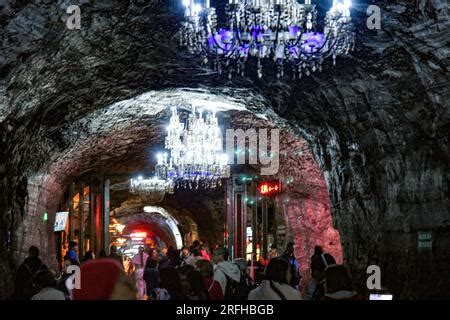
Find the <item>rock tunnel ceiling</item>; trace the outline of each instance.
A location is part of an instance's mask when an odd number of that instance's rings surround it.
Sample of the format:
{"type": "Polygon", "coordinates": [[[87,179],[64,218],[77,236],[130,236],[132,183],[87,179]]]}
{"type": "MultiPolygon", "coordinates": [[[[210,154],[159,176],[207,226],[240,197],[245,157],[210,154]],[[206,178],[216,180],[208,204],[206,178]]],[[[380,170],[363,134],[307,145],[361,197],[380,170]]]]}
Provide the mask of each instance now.
{"type": "MultiPolygon", "coordinates": [[[[450,269],[448,250],[450,246],[449,159],[449,66],[448,5],[443,1],[422,1],[382,4],[382,30],[370,31],[365,27],[367,3],[362,1],[355,7],[356,49],[349,58],[339,59],[335,68],[325,63],[324,71],[300,80],[248,77],[237,77],[230,81],[219,76],[194,57],[177,47],[176,40],[182,14],[171,1],[145,1],[146,5],[120,0],[114,1],[80,1],[84,27],[77,32],[64,27],[66,1],[0,1],[0,32],[2,44],[0,51],[0,174],[1,178],[0,217],[1,297],[8,297],[12,290],[11,273],[25,254],[27,234],[36,234],[33,240],[44,251],[52,251],[38,212],[56,209],[70,179],[101,168],[128,173],[152,166],[151,148],[163,144],[162,127],[168,116],[167,105],[192,102],[231,106],[231,110],[223,110],[224,121],[236,127],[261,124],[282,129],[280,175],[297,177],[303,182],[288,190],[290,205],[281,196],[278,200],[288,219],[300,221],[292,226],[292,232],[307,243],[320,242],[317,231],[342,246],[343,259],[350,267],[357,282],[365,284],[367,265],[379,265],[382,271],[382,282],[401,298],[448,298],[447,276],[450,269]],[[433,231],[433,251],[426,254],[417,250],[417,231],[433,231]],[[298,150],[305,152],[297,157],[298,150]]],[[[183,212],[184,200],[169,199],[177,211],[201,226],[222,224],[223,213],[211,214],[202,222],[194,212],[183,212]]],[[[298,251],[304,265],[308,264],[310,249],[298,251]]],[[[216,231],[204,235],[213,241],[217,239],[216,231]]],[[[208,202],[200,212],[211,212],[208,202]]],[[[333,246],[321,243],[330,252],[333,246]]],[[[325,1],[319,1],[319,6],[326,6],[325,1]]]]}

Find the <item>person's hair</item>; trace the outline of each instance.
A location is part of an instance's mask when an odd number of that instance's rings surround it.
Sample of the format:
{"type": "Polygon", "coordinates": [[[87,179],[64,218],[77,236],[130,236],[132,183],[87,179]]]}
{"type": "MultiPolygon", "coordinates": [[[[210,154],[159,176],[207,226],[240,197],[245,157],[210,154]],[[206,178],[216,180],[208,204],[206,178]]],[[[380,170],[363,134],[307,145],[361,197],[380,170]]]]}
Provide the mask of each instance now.
{"type": "Polygon", "coordinates": [[[227,261],[229,256],[228,250],[224,247],[219,247],[214,250],[214,255],[219,255],[223,256],[224,260],[227,261]]]}
{"type": "Polygon", "coordinates": [[[99,253],[99,258],[103,258],[107,257],[106,251],[102,249],[99,253]]]}
{"type": "Polygon", "coordinates": [[[336,262],[333,256],[327,253],[326,253],[322,255],[324,256],[323,257],[327,263],[327,265],[325,265],[324,261],[320,255],[314,257],[311,261],[310,267],[312,275],[316,280],[320,280],[324,277],[323,273],[327,266],[328,264],[328,266],[336,264],[336,262]]]}
{"type": "Polygon", "coordinates": [[[197,240],[196,239],[193,243],[193,247],[198,247],[200,244],[201,243],[197,240]]]}
{"type": "Polygon", "coordinates": [[[93,260],[94,258],[94,256],[93,251],[89,250],[90,251],[86,251],[86,253],[85,253],[83,258],[83,262],[90,260],[93,260]]]}
{"type": "Polygon", "coordinates": [[[183,246],[181,249],[181,251],[184,250],[189,250],[191,249],[187,246],[183,246]]]}
{"type": "Polygon", "coordinates": [[[208,291],[206,290],[201,273],[197,270],[192,270],[188,272],[186,276],[189,290],[189,294],[196,296],[201,300],[207,300],[209,297],[208,291]]]}
{"type": "Polygon", "coordinates": [[[319,255],[323,253],[323,250],[321,246],[316,245],[314,248],[314,254],[319,255]]]}
{"type": "Polygon", "coordinates": [[[69,242],[69,249],[73,249],[76,245],[77,247],[77,242],[73,241],[69,242]]]}
{"type": "Polygon", "coordinates": [[[38,248],[35,246],[30,246],[30,247],[28,251],[28,255],[31,257],[35,257],[35,258],[39,257],[40,252],[38,248]]]}
{"type": "Polygon", "coordinates": [[[277,245],[273,244],[272,244],[270,248],[271,249],[277,249],[277,245]]]}
{"type": "Polygon", "coordinates": [[[211,262],[205,259],[201,259],[196,262],[196,266],[204,278],[205,277],[213,277],[214,275],[214,270],[213,266],[211,262]]]}
{"type": "Polygon", "coordinates": [[[294,245],[295,245],[294,242],[289,242],[288,244],[287,242],[286,251],[293,249],[294,245]]]}
{"type": "Polygon", "coordinates": [[[113,253],[117,253],[117,247],[114,245],[113,244],[110,248],[110,252],[113,253]]]}
{"type": "Polygon", "coordinates": [[[187,272],[188,272],[195,269],[195,267],[189,264],[186,264],[181,267],[177,269],[180,274],[187,274],[187,272]]]}
{"type": "Polygon", "coordinates": [[[155,268],[158,266],[158,262],[157,259],[153,259],[149,257],[146,262],[146,266],[144,267],[149,268],[155,268]]]}
{"type": "Polygon", "coordinates": [[[170,295],[172,300],[176,300],[183,299],[184,295],[183,294],[183,288],[181,282],[180,275],[174,267],[167,267],[159,270],[159,286],[166,289],[170,295]]]}
{"type": "Polygon", "coordinates": [[[194,248],[192,252],[194,257],[202,256],[201,255],[201,253],[199,249],[198,248],[194,248]]]}
{"type": "Polygon", "coordinates": [[[331,293],[343,290],[348,291],[354,291],[354,288],[351,275],[347,268],[343,265],[331,265],[325,269],[325,281],[326,293],[331,293]]]}
{"type": "Polygon", "coordinates": [[[41,288],[54,287],[57,285],[56,280],[53,273],[49,270],[47,269],[43,269],[45,270],[38,271],[38,272],[35,277],[37,283],[41,288]]]}
{"type": "Polygon", "coordinates": [[[280,258],[274,258],[269,261],[269,263],[266,268],[265,273],[264,279],[267,280],[271,280],[276,282],[283,283],[287,284],[287,273],[290,268],[290,266],[288,262],[284,259],[280,258]]]}

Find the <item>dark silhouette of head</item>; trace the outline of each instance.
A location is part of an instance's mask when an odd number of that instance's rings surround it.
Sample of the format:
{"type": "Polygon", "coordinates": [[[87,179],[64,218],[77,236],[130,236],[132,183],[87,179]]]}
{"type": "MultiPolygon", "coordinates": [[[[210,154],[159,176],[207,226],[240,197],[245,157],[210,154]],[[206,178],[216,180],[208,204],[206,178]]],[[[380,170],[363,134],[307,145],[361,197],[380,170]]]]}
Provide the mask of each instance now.
{"type": "Polygon", "coordinates": [[[188,289],[190,294],[198,297],[201,299],[208,299],[208,293],[204,285],[203,278],[201,274],[198,270],[192,270],[188,272],[186,276],[188,285],[188,289]]]}
{"type": "Polygon", "coordinates": [[[158,260],[156,259],[148,258],[146,262],[146,268],[157,268],[158,264],[158,260]]]}
{"type": "Polygon", "coordinates": [[[77,246],[77,242],[73,241],[72,241],[70,242],[69,243],[69,250],[75,250],[77,246]]]}
{"type": "Polygon", "coordinates": [[[40,288],[45,288],[52,287],[56,286],[56,282],[55,278],[53,274],[50,270],[46,269],[45,269],[38,272],[35,277],[36,279],[36,281],[40,288]]]}
{"type": "Polygon", "coordinates": [[[183,299],[184,295],[183,294],[183,288],[181,282],[180,275],[174,267],[168,266],[170,267],[163,268],[159,270],[159,284],[161,288],[165,288],[171,296],[171,300],[178,300],[183,299]]]}
{"type": "Polygon", "coordinates": [[[200,249],[196,248],[195,247],[192,251],[194,257],[201,257],[201,254],[200,249]]]}
{"type": "Polygon", "coordinates": [[[331,265],[325,269],[325,285],[326,293],[331,293],[339,291],[354,291],[353,281],[349,271],[344,265],[331,265]]]}
{"type": "Polygon", "coordinates": [[[201,259],[196,262],[196,266],[198,270],[199,270],[203,277],[213,277],[214,275],[214,270],[213,266],[211,262],[205,259],[201,259]]]}
{"type": "Polygon", "coordinates": [[[286,249],[285,253],[290,254],[288,255],[293,255],[294,253],[294,248],[295,244],[293,242],[289,242],[286,247],[286,249]]]}
{"type": "Polygon", "coordinates": [[[319,255],[323,253],[323,250],[321,246],[316,245],[314,248],[314,253],[315,255],[319,255]]]}
{"type": "Polygon", "coordinates": [[[83,262],[90,261],[88,260],[93,260],[95,259],[95,255],[94,255],[93,251],[90,250],[86,252],[83,258],[83,262]]]}
{"type": "Polygon", "coordinates": [[[40,253],[39,249],[35,246],[31,246],[28,251],[28,255],[29,257],[38,258],[40,253]]]}
{"type": "Polygon", "coordinates": [[[218,263],[219,262],[223,261],[227,261],[229,257],[229,254],[227,248],[223,247],[219,247],[214,250],[214,262],[218,263]]]}
{"type": "Polygon", "coordinates": [[[290,266],[288,262],[284,259],[280,258],[272,258],[266,268],[265,273],[264,279],[287,284],[288,280],[287,275],[290,270],[290,266]]]}

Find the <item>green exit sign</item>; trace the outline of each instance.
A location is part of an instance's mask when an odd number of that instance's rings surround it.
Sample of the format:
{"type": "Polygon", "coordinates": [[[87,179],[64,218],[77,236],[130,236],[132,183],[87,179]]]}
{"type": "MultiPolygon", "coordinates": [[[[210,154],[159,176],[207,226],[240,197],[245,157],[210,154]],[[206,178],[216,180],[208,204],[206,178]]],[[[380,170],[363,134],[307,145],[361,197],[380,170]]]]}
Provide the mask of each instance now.
{"type": "Polygon", "coordinates": [[[418,234],[418,250],[423,252],[424,251],[431,251],[432,249],[432,232],[430,231],[419,231],[418,234]]]}

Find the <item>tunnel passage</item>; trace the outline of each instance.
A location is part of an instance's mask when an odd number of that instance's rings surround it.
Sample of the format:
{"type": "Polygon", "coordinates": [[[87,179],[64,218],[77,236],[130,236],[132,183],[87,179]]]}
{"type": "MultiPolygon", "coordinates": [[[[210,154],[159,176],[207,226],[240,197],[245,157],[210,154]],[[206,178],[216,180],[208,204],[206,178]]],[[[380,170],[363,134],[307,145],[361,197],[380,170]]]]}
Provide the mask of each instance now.
{"type": "MultiPolygon", "coordinates": [[[[155,163],[155,152],[163,146],[164,136],[162,128],[168,119],[168,108],[177,103],[181,105],[194,101],[219,108],[224,128],[276,128],[275,124],[246,110],[241,106],[224,102],[223,97],[184,90],[159,93],[155,92],[112,105],[105,112],[94,114],[89,118],[72,125],[82,139],[74,140],[70,151],[54,157],[55,161],[43,167],[43,181],[36,191],[38,199],[37,206],[32,208],[21,225],[25,228],[40,210],[45,210],[53,217],[56,207],[70,181],[101,172],[110,179],[110,217],[125,225],[126,232],[142,229],[156,236],[164,244],[180,248],[182,244],[191,244],[193,240],[205,239],[210,246],[223,242],[225,215],[225,187],[209,190],[189,190],[177,189],[173,195],[167,194],[162,198],[150,199],[129,194],[128,179],[148,171],[155,163]],[[175,233],[168,227],[164,215],[173,216],[182,240],[177,241],[175,233]],[[153,101],[159,101],[161,108],[155,108],[153,101]],[[160,213],[145,212],[149,209],[160,213]]],[[[338,261],[342,261],[342,252],[338,231],[333,227],[329,199],[323,174],[316,164],[306,141],[283,129],[280,140],[280,169],[276,175],[261,179],[281,179],[285,187],[283,194],[274,199],[274,208],[279,225],[286,228],[283,241],[278,243],[281,253],[287,242],[292,241],[296,244],[296,254],[299,260],[305,283],[309,278],[309,260],[315,245],[322,245],[326,251],[332,253],[338,261]]],[[[28,231],[28,241],[19,243],[18,252],[25,252],[33,239],[48,237],[48,243],[53,243],[51,234],[38,228],[28,231]]],[[[236,172],[244,171],[245,167],[258,172],[259,165],[237,167],[236,172]]],[[[51,264],[53,248],[49,247],[45,252],[51,264]]],[[[34,191],[29,188],[29,195],[34,191]]]]}
{"type": "MultiPolygon", "coordinates": [[[[375,32],[366,29],[366,8],[370,1],[362,1],[356,9],[355,22],[358,31],[356,49],[350,59],[342,59],[335,68],[324,64],[324,72],[296,81],[271,79],[237,78],[229,82],[203,66],[198,59],[178,50],[176,44],[179,16],[168,2],[150,1],[145,10],[127,1],[81,5],[87,28],[82,32],[72,32],[56,23],[65,12],[53,2],[40,5],[20,1],[14,3],[11,10],[1,9],[0,34],[4,40],[0,55],[0,210],[0,236],[0,297],[8,297],[13,289],[10,275],[23,257],[29,240],[51,255],[53,249],[48,237],[49,225],[43,221],[43,211],[55,212],[69,176],[75,177],[92,167],[101,167],[112,155],[100,153],[112,146],[122,161],[118,169],[126,170],[126,163],[135,158],[127,155],[126,141],[132,147],[144,125],[132,121],[137,114],[148,120],[155,114],[147,108],[134,108],[122,102],[123,113],[120,117],[114,109],[106,107],[151,91],[153,108],[158,109],[163,96],[182,88],[219,96],[273,122],[308,142],[314,158],[324,175],[334,224],[340,235],[344,256],[359,284],[365,283],[367,265],[379,265],[382,271],[382,283],[400,298],[448,298],[450,220],[449,209],[448,103],[450,99],[449,84],[448,35],[449,21],[445,2],[382,3],[383,29],[375,32]],[[81,143],[85,143],[99,152],[83,162],[70,159],[70,155],[82,152],[81,143]],[[421,231],[433,236],[433,249],[428,252],[420,252],[418,235],[421,231]],[[124,133],[116,141],[106,134],[113,130],[124,133]],[[134,125],[127,135],[122,129],[128,123],[134,125]]],[[[156,137],[151,134],[140,142],[156,137]]]]}

